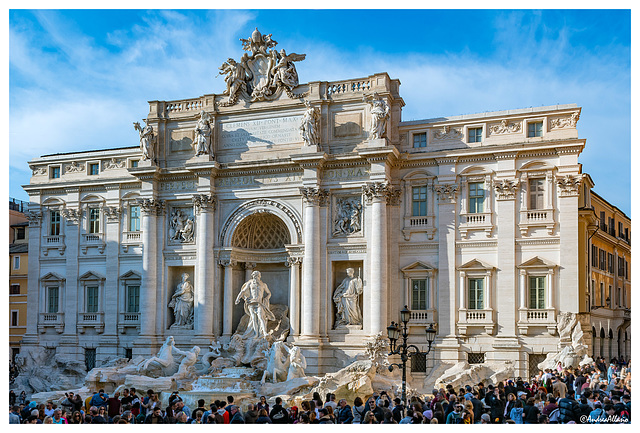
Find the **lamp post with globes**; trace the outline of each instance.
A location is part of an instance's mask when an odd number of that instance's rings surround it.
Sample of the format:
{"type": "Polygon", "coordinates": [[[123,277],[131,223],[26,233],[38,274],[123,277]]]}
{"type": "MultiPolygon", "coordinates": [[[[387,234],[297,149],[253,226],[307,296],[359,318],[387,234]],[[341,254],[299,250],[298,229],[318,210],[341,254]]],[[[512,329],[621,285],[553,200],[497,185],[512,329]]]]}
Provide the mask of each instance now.
{"type": "Polygon", "coordinates": [[[389,356],[396,355],[400,355],[401,363],[391,363],[389,366],[389,371],[393,371],[394,365],[402,369],[402,400],[406,407],[407,403],[406,392],[406,370],[409,357],[418,354],[424,354],[425,356],[429,354],[436,335],[436,330],[433,323],[429,324],[425,329],[428,345],[427,351],[421,351],[417,346],[413,345],[407,344],[408,336],[408,324],[411,312],[406,304],[403,309],[400,311],[402,326],[398,323],[392,321],[390,326],[387,327],[389,342],[390,340],[390,351],[389,356]],[[402,333],[402,343],[397,342],[402,333]]]}

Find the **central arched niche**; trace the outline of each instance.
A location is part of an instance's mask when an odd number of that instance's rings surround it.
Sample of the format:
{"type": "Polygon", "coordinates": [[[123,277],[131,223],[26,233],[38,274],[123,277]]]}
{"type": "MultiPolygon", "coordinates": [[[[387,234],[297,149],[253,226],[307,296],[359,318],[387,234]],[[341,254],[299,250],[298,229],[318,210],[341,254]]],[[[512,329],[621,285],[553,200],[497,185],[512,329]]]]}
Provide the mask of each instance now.
{"type": "MultiPolygon", "coordinates": [[[[289,269],[285,265],[283,260],[273,261],[274,256],[287,254],[284,246],[291,243],[291,235],[285,222],[278,216],[268,211],[258,210],[243,218],[238,224],[231,237],[231,247],[245,257],[251,257],[246,261],[255,264],[255,268],[247,269],[246,265],[235,271],[239,274],[234,278],[234,299],[236,298],[242,286],[249,279],[251,271],[256,270],[261,272],[262,279],[267,285],[271,293],[270,304],[276,304],[289,305],[289,286],[290,282],[289,269]]],[[[244,312],[242,303],[234,305],[233,326],[235,330],[244,312]]]]}

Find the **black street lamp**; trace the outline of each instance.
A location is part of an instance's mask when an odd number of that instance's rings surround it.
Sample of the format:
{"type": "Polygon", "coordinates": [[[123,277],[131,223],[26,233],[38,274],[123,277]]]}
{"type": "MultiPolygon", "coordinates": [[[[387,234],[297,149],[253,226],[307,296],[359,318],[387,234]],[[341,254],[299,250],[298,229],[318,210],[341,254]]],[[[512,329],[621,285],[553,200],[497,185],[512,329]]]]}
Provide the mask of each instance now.
{"type": "Polygon", "coordinates": [[[433,323],[429,324],[425,330],[427,338],[428,346],[427,350],[423,352],[416,345],[407,345],[408,333],[408,324],[411,312],[405,304],[400,313],[401,317],[402,327],[401,329],[400,324],[392,321],[390,326],[387,327],[388,335],[390,342],[390,351],[389,356],[396,355],[400,355],[401,359],[401,363],[391,363],[389,366],[389,371],[393,371],[393,365],[402,368],[402,401],[407,407],[406,388],[406,366],[409,357],[418,354],[424,354],[425,356],[429,354],[436,335],[436,330],[433,323]],[[402,344],[396,343],[402,331],[402,344]]]}

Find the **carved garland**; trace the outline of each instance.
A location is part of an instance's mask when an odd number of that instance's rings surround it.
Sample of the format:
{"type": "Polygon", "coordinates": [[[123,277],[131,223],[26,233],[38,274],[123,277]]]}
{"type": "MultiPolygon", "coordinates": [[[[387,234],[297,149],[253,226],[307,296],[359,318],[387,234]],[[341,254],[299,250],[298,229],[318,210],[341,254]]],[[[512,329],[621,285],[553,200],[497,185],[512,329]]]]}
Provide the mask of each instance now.
{"type": "Polygon", "coordinates": [[[503,179],[494,181],[494,187],[497,193],[497,200],[514,200],[519,186],[519,181],[516,179],[503,179]]]}

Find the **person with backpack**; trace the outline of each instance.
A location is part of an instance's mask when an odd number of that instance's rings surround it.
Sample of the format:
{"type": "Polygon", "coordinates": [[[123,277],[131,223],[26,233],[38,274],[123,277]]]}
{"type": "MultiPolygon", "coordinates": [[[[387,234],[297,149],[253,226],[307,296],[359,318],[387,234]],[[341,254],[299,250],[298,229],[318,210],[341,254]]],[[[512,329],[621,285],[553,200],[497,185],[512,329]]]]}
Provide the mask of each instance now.
{"type": "Polygon", "coordinates": [[[524,424],[523,417],[523,413],[524,411],[521,398],[514,401],[513,406],[509,413],[509,419],[513,420],[516,424],[524,424]]]}
{"type": "Polygon", "coordinates": [[[558,419],[559,422],[564,424],[572,421],[577,423],[579,421],[579,417],[580,413],[578,404],[574,398],[575,392],[573,391],[567,391],[565,398],[561,398],[558,403],[559,409],[560,411],[558,419]]]}
{"type": "Polygon", "coordinates": [[[276,397],[274,406],[269,415],[269,416],[274,424],[285,424],[289,423],[289,419],[288,412],[283,408],[282,403],[282,398],[276,397]]]}
{"type": "Polygon", "coordinates": [[[402,403],[401,399],[396,397],[394,400],[394,406],[392,410],[392,416],[394,420],[398,423],[404,418],[405,409],[403,404],[402,403]]]}
{"type": "Polygon", "coordinates": [[[366,413],[366,408],[364,404],[364,403],[360,397],[356,397],[354,400],[353,413],[353,419],[352,423],[355,424],[361,424],[364,418],[363,419],[365,411],[366,413]]]}
{"type": "Polygon", "coordinates": [[[463,420],[462,419],[462,411],[463,407],[459,403],[455,403],[453,407],[453,411],[449,413],[446,420],[446,424],[461,424],[463,420]]]}

